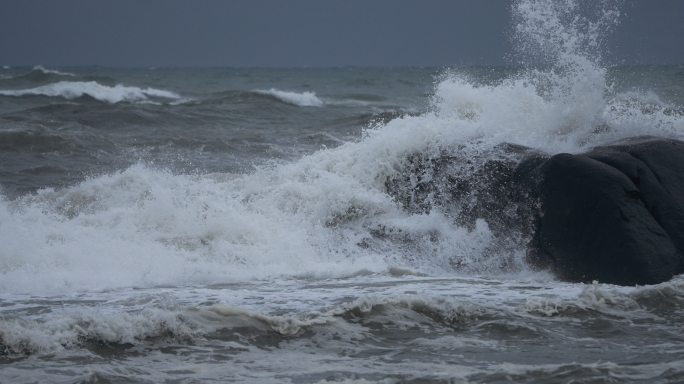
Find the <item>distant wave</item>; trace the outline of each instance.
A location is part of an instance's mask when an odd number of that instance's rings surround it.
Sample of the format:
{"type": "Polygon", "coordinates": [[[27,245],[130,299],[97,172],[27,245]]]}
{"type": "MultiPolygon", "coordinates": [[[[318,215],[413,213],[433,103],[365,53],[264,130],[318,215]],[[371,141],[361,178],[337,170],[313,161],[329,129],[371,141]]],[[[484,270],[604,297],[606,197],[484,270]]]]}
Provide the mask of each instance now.
{"type": "Polygon", "coordinates": [[[316,98],[315,92],[306,92],[300,93],[284,91],[278,90],[274,88],[269,89],[271,90],[255,90],[254,92],[261,94],[268,95],[272,96],[284,102],[295,105],[300,106],[312,106],[319,107],[323,105],[323,103],[317,96],[316,98]]]}
{"type": "Polygon", "coordinates": [[[38,71],[42,72],[46,74],[52,74],[64,76],[76,76],[75,74],[57,71],[58,70],[51,70],[47,69],[40,65],[35,65],[32,70],[34,71],[38,71]]]}
{"type": "MultiPolygon", "coordinates": [[[[4,79],[10,79],[15,82],[19,82],[28,81],[33,83],[44,84],[50,83],[61,80],[66,80],[70,78],[77,78],[76,74],[49,69],[39,65],[35,66],[28,72],[20,74],[14,74],[11,76],[4,76],[4,79]]],[[[9,67],[4,69],[10,69],[9,67]]]]}
{"type": "Polygon", "coordinates": [[[73,82],[63,81],[56,83],[50,84],[29,89],[17,90],[0,90],[0,95],[9,96],[41,95],[52,97],[62,97],[68,99],[74,99],[87,95],[101,101],[111,103],[116,103],[124,101],[129,102],[149,102],[149,96],[154,97],[170,99],[181,99],[178,94],[168,91],[151,88],[143,89],[136,87],[130,87],[118,85],[112,87],[103,85],[93,81],[87,82],[73,82]]]}

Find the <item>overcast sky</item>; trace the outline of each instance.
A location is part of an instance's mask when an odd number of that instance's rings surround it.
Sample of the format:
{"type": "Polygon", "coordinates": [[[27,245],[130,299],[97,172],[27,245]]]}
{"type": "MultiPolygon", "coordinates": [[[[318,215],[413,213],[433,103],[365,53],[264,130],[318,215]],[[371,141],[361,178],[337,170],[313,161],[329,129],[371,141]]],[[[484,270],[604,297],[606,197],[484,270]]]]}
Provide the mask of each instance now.
{"type": "MultiPolygon", "coordinates": [[[[0,0],[0,65],[34,65],[59,66],[82,65],[127,66],[221,66],[320,67],[349,65],[362,66],[434,66],[476,64],[503,65],[512,50],[510,42],[510,0],[211,0],[122,0],[110,1],[88,0],[0,0]]],[[[609,41],[612,48],[611,63],[684,63],[684,0],[626,0],[621,24],[609,41]]]]}

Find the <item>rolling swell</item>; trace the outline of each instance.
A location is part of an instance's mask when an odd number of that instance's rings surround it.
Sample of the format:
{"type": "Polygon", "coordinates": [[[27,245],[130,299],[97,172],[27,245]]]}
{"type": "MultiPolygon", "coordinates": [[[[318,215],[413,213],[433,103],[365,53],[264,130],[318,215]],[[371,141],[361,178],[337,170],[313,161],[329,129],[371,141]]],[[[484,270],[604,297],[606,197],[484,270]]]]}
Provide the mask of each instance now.
{"type": "Polygon", "coordinates": [[[137,87],[123,86],[118,84],[114,86],[101,85],[95,81],[61,81],[56,83],[52,83],[28,89],[8,90],[0,90],[0,95],[4,96],[21,97],[31,97],[36,96],[59,97],[70,100],[85,97],[89,97],[96,100],[113,104],[121,102],[155,102],[163,100],[175,100],[181,98],[177,94],[168,91],[151,88],[142,89],[137,87]]]}
{"type": "Polygon", "coordinates": [[[44,132],[10,131],[8,132],[0,132],[0,151],[12,151],[33,150],[41,152],[44,151],[55,151],[69,149],[64,138],[58,135],[48,134],[44,132]]]}
{"type": "Polygon", "coordinates": [[[79,75],[71,73],[45,69],[40,66],[36,66],[27,73],[22,74],[15,76],[3,77],[0,81],[0,89],[10,88],[17,89],[28,86],[45,85],[62,81],[69,81],[96,82],[103,85],[110,86],[116,85],[116,80],[110,76],[94,75],[79,75]]]}
{"type": "Polygon", "coordinates": [[[41,87],[7,91],[10,110],[1,116],[3,139],[0,143],[5,161],[2,184],[6,195],[12,198],[46,187],[64,187],[91,175],[120,170],[137,161],[162,163],[177,172],[215,172],[242,172],[274,159],[288,160],[320,149],[322,145],[331,148],[357,138],[360,131],[376,114],[365,112],[358,113],[342,110],[313,112],[309,109],[285,102],[272,95],[249,91],[224,91],[192,98],[183,98],[160,105],[145,102],[156,96],[146,94],[142,91],[157,88],[98,86],[89,94],[85,88],[73,93],[67,88],[93,84],[94,79],[108,83],[108,77],[99,75],[62,75],[50,72],[46,75],[69,78],[66,84],[63,79],[44,78],[49,83],[41,87]],[[132,102],[141,93],[147,100],[132,102]],[[45,167],[45,161],[54,163],[45,167]]]}
{"type": "Polygon", "coordinates": [[[364,296],[332,306],[317,309],[273,314],[221,304],[194,306],[179,305],[164,294],[134,296],[117,304],[129,309],[123,312],[107,313],[95,308],[58,308],[57,303],[45,303],[46,316],[40,321],[20,320],[11,317],[0,320],[0,342],[6,354],[26,354],[47,353],[84,348],[99,354],[123,353],[127,350],[139,351],[157,344],[172,343],[178,347],[212,348],[219,354],[238,347],[241,353],[273,348],[288,349],[300,343],[314,343],[318,353],[330,354],[335,349],[342,355],[355,356],[360,353],[384,355],[385,345],[391,345],[398,340],[409,340],[402,354],[429,353],[431,361],[447,358],[454,348],[474,354],[486,353],[493,361],[524,364],[525,358],[514,357],[516,348],[510,344],[523,341],[529,350],[555,355],[558,351],[548,349],[548,342],[578,349],[580,366],[605,353],[602,343],[611,342],[611,357],[632,355],[635,345],[657,354],[676,354],[681,337],[673,334],[668,325],[681,321],[682,279],[677,279],[657,286],[620,291],[610,286],[590,284],[565,297],[554,297],[534,290],[541,287],[532,284],[522,287],[532,290],[513,302],[501,303],[494,298],[488,302],[438,295],[364,296]],[[643,345],[643,331],[671,343],[662,345],[643,345]],[[372,346],[365,343],[368,338],[376,341],[372,346]],[[584,341],[581,347],[576,345],[577,340],[584,341]],[[580,322],[584,327],[571,326],[580,322]]]}
{"type": "Polygon", "coordinates": [[[76,76],[74,74],[46,69],[41,66],[35,66],[30,72],[17,76],[0,79],[0,86],[14,86],[29,83],[39,83],[43,84],[68,79],[72,79],[76,76]]]}

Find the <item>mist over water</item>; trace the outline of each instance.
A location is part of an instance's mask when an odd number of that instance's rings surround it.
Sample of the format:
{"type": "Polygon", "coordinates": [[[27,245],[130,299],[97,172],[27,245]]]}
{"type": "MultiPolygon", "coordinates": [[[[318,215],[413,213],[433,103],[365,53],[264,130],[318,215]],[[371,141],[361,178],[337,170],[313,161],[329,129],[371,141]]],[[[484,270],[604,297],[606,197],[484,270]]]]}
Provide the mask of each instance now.
{"type": "Polygon", "coordinates": [[[526,233],[499,221],[472,214],[486,196],[477,193],[484,165],[491,160],[514,164],[521,159],[508,149],[523,146],[548,154],[575,153],[636,135],[684,139],[684,72],[681,67],[610,67],[604,40],[608,33],[619,33],[619,2],[519,0],[512,5],[512,35],[518,50],[511,67],[427,68],[235,69],[4,68],[0,70],[0,325],[0,381],[127,382],[200,381],[319,382],[454,382],[677,381],[684,375],[682,324],[682,278],[648,288],[560,283],[547,272],[532,272],[525,262],[526,233]],[[455,200],[444,197],[455,180],[474,191],[455,200]]]}

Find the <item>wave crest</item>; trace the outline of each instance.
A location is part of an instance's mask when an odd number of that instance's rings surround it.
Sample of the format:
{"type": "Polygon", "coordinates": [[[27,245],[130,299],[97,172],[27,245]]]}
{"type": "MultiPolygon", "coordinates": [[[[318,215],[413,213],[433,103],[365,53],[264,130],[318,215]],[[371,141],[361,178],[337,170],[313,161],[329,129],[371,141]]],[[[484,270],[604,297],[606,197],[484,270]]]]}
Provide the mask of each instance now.
{"type": "Polygon", "coordinates": [[[298,106],[308,106],[319,107],[323,106],[323,102],[316,96],[315,92],[306,92],[300,93],[285,91],[278,90],[274,88],[269,89],[271,90],[255,90],[254,92],[265,95],[269,95],[274,97],[286,103],[292,104],[298,106]]]}
{"type": "Polygon", "coordinates": [[[47,69],[41,65],[37,65],[33,67],[32,71],[42,72],[44,74],[51,74],[63,76],[76,76],[75,74],[53,70],[47,69]]]}
{"type": "Polygon", "coordinates": [[[112,104],[122,102],[150,102],[150,97],[176,100],[181,98],[179,95],[173,92],[151,88],[142,89],[137,87],[118,85],[112,87],[108,86],[102,85],[94,81],[84,82],[78,82],[63,81],[29,89],[17,90],[0,90],[0,95],[9,96],[30,96],[39,95],[51,97],[61,97],[69,100],[78,98],[86,95],[103,102],[111,103],[112,104]]]}
{"type": "Polygon", "coordinates": [[[73,310],[53,317],[46,321],[40,321],[12,318],[0,320],[0,346],[6,350],[16,353],[32,353],[39,352],[46,353],[78,347],[85,341],[92,340],[122,344],[138,344],[143,339],[171,335],[179,339],[196,337],[202,333],[201,325],[184,316],[181,311],[156,308],[147,308],[137,313],[104,313],[97,311],[83,309],[73,310]]]}
{"type": "Polygon", "coordinates": [[[312,327],[345,327],[344,323],[354,323],[367,319],[372,322],[417,324],[427,318],[450,327],[468,324],[486,311],[477,304],[441,297],[436,298],[409,295],[392,298],[365,297],[324,310],[281,315],[273,315],[217,304],[207,307],[149,307],[134,311],[103,311],[91,308],[65,309],[39,320],[12,318],[0,319],[0,348],[10,353],[49,353],[67,349],[80,348],[89,342],[103,342],[109,344],[129,344],[136,345],[158,338],[169,338],[181,341],[198,339],[220,330],[246,327],[259,331],[276,333],[282,336],[292,336],[312,327]]]}

